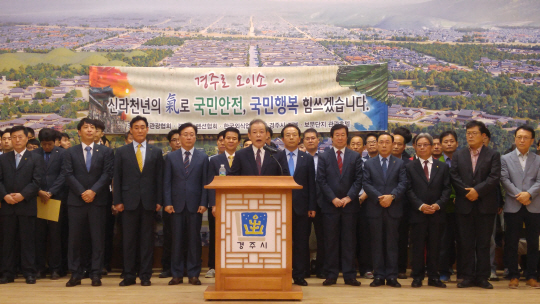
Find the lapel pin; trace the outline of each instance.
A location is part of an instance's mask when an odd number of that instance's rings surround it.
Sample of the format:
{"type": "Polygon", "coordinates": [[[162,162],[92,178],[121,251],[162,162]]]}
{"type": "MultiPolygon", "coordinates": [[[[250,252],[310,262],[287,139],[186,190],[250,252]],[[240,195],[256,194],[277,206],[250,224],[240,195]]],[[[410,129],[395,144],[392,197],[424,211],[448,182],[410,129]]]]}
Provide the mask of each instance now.
{"type": "Polygon", "coordinates": [[[27,158],[24,159],[27,160],[27,158]]]}
{"type": "Polygon", "coordinates": [[[100,151],[96,149],[96,152],[100,151]]]}

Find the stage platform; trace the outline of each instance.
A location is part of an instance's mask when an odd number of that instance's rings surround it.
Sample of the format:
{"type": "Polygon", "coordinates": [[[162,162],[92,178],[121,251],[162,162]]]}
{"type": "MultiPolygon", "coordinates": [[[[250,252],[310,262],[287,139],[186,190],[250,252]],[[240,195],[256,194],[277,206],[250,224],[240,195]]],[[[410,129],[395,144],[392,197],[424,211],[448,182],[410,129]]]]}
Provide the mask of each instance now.
{"type": "MultiPolygon", "coordinates": [[[[84,279],[81,286],[69,288],[65,287],[68,276],[54,282],[48,278],[38,280],[37,285],[27,285],[21,277],[13,283],[0,286],[0,303],[15,303],[19,304],[32,303],[68,303],[72,304],[83,303],[204,303],[203,294],[207,287],[213,283],[215,279],[207,279],[201,274],[202,286],[187,285],[187,278],[184,278],[184,284],[173,286],[167,286],[169,279],[159,279],[155,270],[151,287],[143,287],[138,284],[127,287],[119,287],[119,273],[112,273],[102,279],[103,287],[92,287],[89,279],[84,279]]],[[[412,279],[400,280],[403,288],[394,288],[383,286],[375,288],[369,287],[370,280],[360,279],[362,286],[356,287],[344,285],[342,278],[338,279],[338,284],[330,287],[322,286],[323,279],[309,278],[307,287],[302,287],[304,297],[301,303],[401,303],[456,303],[460,304],[471,303],[493,304],[498,303],[537,303],[540,296],[540,289],[532,289],[525,286],[525,282],[521,280],[519,289],[511,290],[507,288],[508,280],[493,282],[494,290],[485,290],[478,288],[458,289],[455,282],[449,283],[447,289],[441,289],[425,286],[415,289],[410,287],[412,279]]],[[[249,301],[206,301],[206,303],[246,303],[249,301]]],[[[290,303],[286,301],[257,301],[261,303],[290,303]]],[[[454,281],[456,276],[451,276],[454,281]]],[[[300,301],[291,301],[296,303],[300,301]]]]}

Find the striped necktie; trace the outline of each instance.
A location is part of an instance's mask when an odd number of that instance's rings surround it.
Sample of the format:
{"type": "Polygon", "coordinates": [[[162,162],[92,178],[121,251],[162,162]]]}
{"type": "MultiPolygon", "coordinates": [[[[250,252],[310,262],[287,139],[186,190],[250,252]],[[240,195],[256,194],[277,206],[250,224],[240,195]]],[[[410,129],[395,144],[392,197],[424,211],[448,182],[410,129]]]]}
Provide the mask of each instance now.
{"type": "Polygon", "coordinates": [[[189,171],[188,169],[190,165],[190,162],[189,157],[191,153],[188,151],[185,152],[184,166],[186,175],[187,175],[189,171]]]}

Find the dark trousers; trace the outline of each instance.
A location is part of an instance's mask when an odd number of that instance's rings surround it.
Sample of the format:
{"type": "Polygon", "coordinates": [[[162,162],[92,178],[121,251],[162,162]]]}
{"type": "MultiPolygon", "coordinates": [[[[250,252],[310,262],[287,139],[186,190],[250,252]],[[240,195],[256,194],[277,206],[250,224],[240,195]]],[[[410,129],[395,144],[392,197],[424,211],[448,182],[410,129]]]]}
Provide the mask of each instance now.
{"type": "Polygon", "coordinates": [[[327,279],[337,279],[339,274],[340,258],[344,280],[356,279],[356,270],[354,266],[354,260],[356,245],[356,225],[358,217],[358,213],[352,213],[341,212],[337,213],[323,213],[325,248],[325,270],[327,279]]]}
{"type": "Polygon", "coordinates": [[[188,212],[187,207],[181,212],[172,214],[172,230],[173,234],[171,268],[172,274],[174,278],[179,278],[183,277],[184,269],[184,250],[185,244],[184,240],[186,237],[188,241],[187,252],[187,271],[188,277],[199,277],[201,270],[201,238],[200,233],[202,222],[202,214],[188,212]]]}
{"type": "Polygon", "coordinates": [[[161,262],[162,263],[163,271],[171,271],[171,262],[172,240],[172,215],[162,210],[163,232],[163,250],[161,262]]]}
{"type": "Polygon", "coordinates": [[[3,276],[14,278],[16,274],[16,267],[18,256],[16,253],[16,247],[17,240],[19,240],[20,246],[20,255],[21,269],[24,277],[32,276],[36,276],[35,261],[35,226],[36,216],[21,216],[12,214],[14,215],[2,215],[3,225],[3,235],[2,262],[3,276]]]}
{"type": "Polygon", "coordinates": [[[371,239],[369,229],[368,219],[364,216],[360,216],[357,225],[357,242],[356,251],[357,257],[358,269],[361,275],[363,275],[367,272],[372,272],[373,270],[371,249],[369,245],[371,243],[371,239]]]}
{"type": "Polygon", "coordinates": [[[460,241],[461,248],[462,266],[462,278],[472,280],[485,280],[489,279],[491,271],[490,260],[490,247],[491,237],[493,230],[493,225],[495,214],[479,214],[477,210],[473,210],[470,214],[456,214],[456,219],[460,241]]]}
{"type": "Polygon", "coordinates": [[[507,264],[510,279],[516,278],[519,279],[520,275],[518,268],[518,245],[523,224],[525,224],[527,247],[526,272],[525,273],[526,279],[537,279],[538,275],[539,247],[540,217],[540,213],[530,213],[525,206],[522,206],[518,212],[514,213],[505,213],[504,216],[506,224],[505,242],[504,253],[507,264]]]}
{"type": "Polygon", "coordinates": [[[399,235],[398,230],[400,218],[391,218],[386,211],[383,211],[382,216],[378,218],[370,218],[368,219],[371,235],[371,241],[374,275],[375,278],[384,279],[397,279],[398,271],[398,241],[399,235]]]}
{"type": "Polygon", "coordinates": [[[104,268],[110,271],[111,270],[110,263],[112,259],[113,251],[114,229],[116,218],[112,213],[111,205],[107,206],[106,215],[105,239],[104,248],[104,255],[102,268],[104,268]]]}
{"type": "Polygon", "coordinates": [[[323,215],[320,211],[316,213],[315,218],[309,218],[310,224],[310,228],[312,223],[313,224],[315,232],[317,246],[316,257],[316,261],[315,266],[317,275],[325,275],[324,269],[325,253],[324,230],[323,219],[323,215]]]}
{"type": "Polygon", "coordinates": [[[461,248],[459,242],[460,240],[458,236],[457,230],[456,217],[456,213],[446,213],[446,222],[442,229],[441,241],[440,245],[439,272],[442,275],[446,275],[450,276],[451,274],[449,270],[453,268],[454,263],[456,263],[457,269],[458,277],[461,277],[462,271],[462,265],[460,252],[461,248]]]}
{"type": "Polygon", "coordinates": [[[136,210],[125,210],[122,212],[123,222],[123,239],[124,261],[124,275],[125,279],[135,279],[137,275],[137,258],[140,257],[140,261],[139,276],[141,280],[150,280],[152,273],[153,256],[154,246],[154,210],[145,210],[140,202],[136,210]]]}
{"type": "Polygon", "coordinates": [[[47,260],[50,272],[52,273],[53,271],[60,272],[62,265],[62,233],[61,229],[63,224],[63,218],[59,217],[59,221],[55,222],[37,218],[36,221],[36,270],[41,273],[47,269],[47,260]]]}
{"type": "Polygon", "coordinates": [[[68,210],[69,224],[69,231],[68,260],[69,268],[73,276],[77,278],[82,278],[84,271],[82,263],[83,248],[82,243],[85,234],[88,230],[90,235],[89,245],[91,245],[91,270],[90,277],[95,277],[100,278],[104,255],[105,231],[107,206],[98,206],[91,203],[80,206],[69,206],[68,210]]]}
{"type": "Polygon", "coordinates": [[[307,214],[303,215],[298,215],[293,210],[293,226],[292,230],[293,245],[292,252],[293,256],[292,261],[292,274],[293,278],[303,279],[305,275],[309,270],[309,246],[310,224],[309,218],[307,214]]]}
{"type": "Polygon", "coordinates": [[[428,279],[439,279],[440,276],[438,271],[439,267],[440,247],[440,240],[443,224],[440,220],[431,216],[427,216],[427,221],[422,223],[411,223],[411,245],[412,267],[412,271],[411,275],[413,279],[424,279],[427,264],[428,279]],[[427,250],[427,255],[424,255],[425,249],[427,250]]]}
{"type": "Polygon", "coordinates": [[[60,211],[59,221],[61,222],[61,247],[62,245],[61,254],[62,258],[61,267],[61,274],[64,275],[67,273],[68,267],[68,245],[69,229],[68,210],[67,212],[68,207],[66,203],[67,199],[63,199],[60,211]]]}
{"type": "Polygon", "coordinates": [[[208,265],[209,269],[215,269],[215,218],[212,213],[212,208],[211,206],[208,210],[209,235],[209,246],[208,261],[208,265]]]}
{"type": "MultiPolygon", "coordinates": [[[[406,273],[407,268],[409,260],[408,256],[409,244],[409,235],[410,225],[408,217],[403,216],[405,217],[401,217],[398,229],[399,236],[398,237],[398,273],[406,273]]],[[[406,214],[408,213],[403,213],[406,214]]]]}

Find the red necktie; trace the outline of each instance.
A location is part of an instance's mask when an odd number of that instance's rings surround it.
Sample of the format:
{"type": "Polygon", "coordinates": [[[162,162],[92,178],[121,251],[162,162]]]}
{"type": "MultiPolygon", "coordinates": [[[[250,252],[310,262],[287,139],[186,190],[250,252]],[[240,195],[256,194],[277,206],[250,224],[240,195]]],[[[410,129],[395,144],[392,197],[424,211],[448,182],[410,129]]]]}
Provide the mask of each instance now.
{"type": "Polygon", "coordinates": [[[429,183],[429,171],[427,166],[428,162],[427,160],[425,161],[424,162],[424,171],[426,178],[428,181],[429,183]]]}
{"type": "Polygon", "coordinates": [[[259,175],[261,175],[261,154],[260,156],[261,152],[260,149],[257,150],[256,161],[259,175]]]}
{"type": "Polygon", "coordinates": [[[339,150],[337,152],[337,160],[338,166],[340,173],[341,175],[342,173],[342,168],[343,166],[341,154],[343,152],[339,150]]]}

